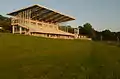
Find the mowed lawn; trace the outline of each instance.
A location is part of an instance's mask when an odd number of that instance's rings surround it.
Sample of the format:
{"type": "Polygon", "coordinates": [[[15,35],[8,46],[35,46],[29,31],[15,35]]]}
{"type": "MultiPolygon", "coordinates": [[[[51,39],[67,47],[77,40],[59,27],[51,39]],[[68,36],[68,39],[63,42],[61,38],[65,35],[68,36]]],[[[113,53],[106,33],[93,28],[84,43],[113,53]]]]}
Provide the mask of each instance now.
{"type": "Polygon", "coordinates": [[[1,34],[0,32],[0,79],[120,79],[120,47],[105,44],[105,43],[89,41],[75,40],[68,40],[52,39],[48,39],[39,37],[29,36],[20,35],[6,34],[1,34]]]}

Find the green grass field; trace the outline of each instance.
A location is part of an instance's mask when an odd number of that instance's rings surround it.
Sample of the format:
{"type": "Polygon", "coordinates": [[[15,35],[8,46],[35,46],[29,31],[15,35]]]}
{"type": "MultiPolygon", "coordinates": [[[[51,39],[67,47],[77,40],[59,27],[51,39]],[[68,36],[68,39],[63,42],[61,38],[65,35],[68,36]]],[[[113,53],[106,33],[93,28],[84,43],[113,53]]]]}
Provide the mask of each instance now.
{"type": "Polygon", "coordinates": [[[105,43],[77,40],[64,40],[56,39],[58,40],[53,39],[49,39],[37,37],[29,36],[18,35],[6,34],[0,34],[0,79],[120,79],[120,47],[105,44],[105,43]]]}

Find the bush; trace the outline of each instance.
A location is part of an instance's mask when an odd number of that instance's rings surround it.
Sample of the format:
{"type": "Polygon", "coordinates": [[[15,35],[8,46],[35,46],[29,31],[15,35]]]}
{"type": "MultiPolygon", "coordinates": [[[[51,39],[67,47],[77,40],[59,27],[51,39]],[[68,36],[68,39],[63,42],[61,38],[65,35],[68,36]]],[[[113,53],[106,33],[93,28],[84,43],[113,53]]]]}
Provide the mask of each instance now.
{"type": "Polygon", "coordinates": [[[0,28],[0,32],[3,33],[10,33],[10,31],[8,30],[3,30],[5,29],[1,30],[0,28]]]}

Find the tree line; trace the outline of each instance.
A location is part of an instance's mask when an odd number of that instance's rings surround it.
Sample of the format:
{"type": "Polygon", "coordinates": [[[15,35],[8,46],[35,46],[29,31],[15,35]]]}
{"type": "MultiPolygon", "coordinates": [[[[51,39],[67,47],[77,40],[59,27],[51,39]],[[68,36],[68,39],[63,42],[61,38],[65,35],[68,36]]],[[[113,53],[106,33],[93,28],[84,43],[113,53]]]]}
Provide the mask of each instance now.
{"type": "MultiPolygon", "coordinates": [[[[75,33],[76,30],[74,29],[79,29],[78,33],[79,32],[78,34],[80,35],[84,35],[90,38],[93,38],[91,39],[98,41],[96,40],[101,41],[99,40],[104,41],[120,41],[120,32],[112,32],[108,29],[102,31],[98,31],[94,29],[90,23],[86,23],[82,26],[78,26],[77,28],[73,28],[73,27],[69,25],[70,26],[59,26],[59,29],[70,33],[75,33]]],[[[7,17],[2,16],[1,14],[0,17],[0,27],[2,27],[2,31],[0,28],[0,32],[11,32],[11,19],[7,17]]]]}
{"type": "MultiPolygon", "coordinates": [[[[79,31],[78,30],[79,34],[78,32],[79,35],[84,35],[90,38],[92,38],[92,40],[99,41],[120,41],[120,32],[112,32],[108,29],[102,31],[98,31],[94,29],[90,23],[86,23],[82,26],[78,26],[77,28],[79,31]]],[[[60,26],[60,29],[71,33],[74,33],[76,31],[73,29],[77,29],[70,26],[60,26]]]]}

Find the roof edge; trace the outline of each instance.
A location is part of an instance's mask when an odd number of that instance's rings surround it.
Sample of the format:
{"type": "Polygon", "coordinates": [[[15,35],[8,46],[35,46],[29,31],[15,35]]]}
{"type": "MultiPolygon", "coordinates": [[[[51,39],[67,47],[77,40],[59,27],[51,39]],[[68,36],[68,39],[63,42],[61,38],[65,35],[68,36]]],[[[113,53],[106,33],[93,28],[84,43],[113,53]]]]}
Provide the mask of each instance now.
{"type": "Polygon", "coordinates": [[[73,19],[74,21],[75,19],[73,16],[67,15],[63,13],[57,11],[50,8],[48,8],[39,4],[35,4],[27,7],[22,8],[18,10],[12,11],[14,12],[7,13],[7,15],[11,15],[12,13],[20,11],[28,8],[36,6],[44,8],[52,11],[60,14],[68,17],[73,19]]]}

